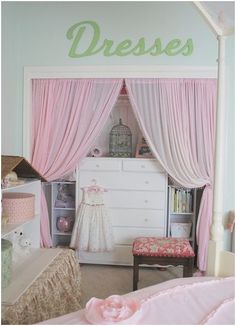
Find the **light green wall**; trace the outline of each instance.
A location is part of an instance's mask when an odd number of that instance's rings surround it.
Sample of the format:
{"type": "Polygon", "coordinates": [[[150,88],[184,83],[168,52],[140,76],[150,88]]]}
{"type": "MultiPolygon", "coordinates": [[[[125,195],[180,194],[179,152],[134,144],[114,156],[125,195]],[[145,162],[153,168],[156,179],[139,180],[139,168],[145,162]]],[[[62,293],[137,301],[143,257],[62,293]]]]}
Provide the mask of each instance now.
{"type": "MultiPolygon", "coordinates": [[[[216,65],[217,51],[217,40],[196,9],[192,2],[87,2],[2,2],[2,154],[22,155],[22,140],[23,124],[22,120],[23,106],[23,66],[69,66],[88,65],[177,65],[212,66],[216,65]],[[137,42],[141,36],[145,38],[149,47],[159,36],[164,44],[175,38],[186,40],[192,37],[194,49],[192,56],[169,56],[163,55],[154,57],[149,55],[142,56],[106,57],[100,53],[94,56],[77,59],[73,59],[68,56],[71,43],[66,37],[66,32],[70,26],[84,20],[92,20],[97,22],[101,29],[101,39],[112,39],[117,43],[127,38],[137,42]]],[[[226,179],[225,191],[230,183],[230,194],[226,195],[225,208],[232,207],[234,187],[233,183],[234,165],[234,96],[233,87],[234,77],[231,69],[228,76],[230,80],[229,86],[230,100],[226,109],[226,151],[225,155],[226,169],[226,179]]],[[[227,49],[230,54],[227,59],[230,67],[234,67],[233,57],[232,53],[234,49],[233,40],[228,40],[227,49]]]]}
{"type": "Polygon", "coordinates": [[[22,121],[23,66],[30,66],[109,65],[216,65],[217,44],[216,39],[208,29],[191,2],[49,2],[2,2],[2,9],[2,99],[2,118],[4,122],[2,126],[2,152],[21,155],[22,151],[22,121]],[[71,43],[66,37],[66,33],[70,26],[84,20],[95,20],[101,28],[101,41],[106,38],[111,39],[118,43],[127,38],[137,42],[141,37],[145,37],[147,46],[151,46],[156,38],[160,37],[164,44],[177,37],[183,41],[192,38],[194,45],[194,53],[188,57],[181,55],[169,57],[165,55],[157,56],[143,55],[145,56],[105,57],[100,53],[94,56],[77,59],[73,59],[68,56],[71,43]]]}
{"type": "Polygon", "coordinates": [[[216,39],[206,28],[205,24],[196,12],[192,3],[174,2],[91,2],[39,2],[17,3],[3,3],[4,32],[8,30],[14,31],[14,38],[18,38],[18,48],[19,64],[30,65],[76,65],[93,64],[97,65],[118,64],[137,64],[148,65],[158,64],[209,65],[215,64],[216,54],[216,39]],[[144,56],[140,57],[108,58],[99,54],[94,57],[75,59],[68,58],[68,54],[71,43],[66,37],[66,32],[71,25],[84,20],[93,20],[99,23],[101,30],[101,39],[109,38],[119,42],[126,38],[136,41],[142,36],[146,38],[147,45],[151,45],[156,37],[160,37],[165,45],[169,39],[178,38],[182,39],[193,38],[195,47],[193,56],[187,58],[183,56],[173,57],[162,56],[158,57],[144,56]]]}

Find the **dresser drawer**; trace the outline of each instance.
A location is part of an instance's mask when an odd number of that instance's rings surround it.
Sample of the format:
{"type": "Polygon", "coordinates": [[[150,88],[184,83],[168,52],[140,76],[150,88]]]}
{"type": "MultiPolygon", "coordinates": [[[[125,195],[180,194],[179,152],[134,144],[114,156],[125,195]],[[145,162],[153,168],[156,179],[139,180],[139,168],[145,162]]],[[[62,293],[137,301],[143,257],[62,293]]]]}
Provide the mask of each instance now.
{"type": "Polygon", "coordinates": [[[111,208],[120,208],[153,209],[159,209],[163,210],[165,209],[166,201],[166,196],[165,192],[161,192],[141,191],[123,191],[109,190],[105,195],[107,201],[107,205],[111,208]]]}
{"type": "Polygon", "coordinates": [[[144,236],[151,237],[160,237],[165,236],[164,231],[164,229],[160,228],[141,228],[117,227],[113,227],[113,230],[114,240],[116,244],[126,244],[131,245],[136,237],[140,237],[144,236]]]}
{"type": "Polygon", "coordinates": [[[123,170],[126,171],[135,172],[133,171],[146,172],[160,172],[164,173],[164,171],[163,169],[157,160],[153,159],[127,159],[122,161],[123,165],[123,170]]]}
{"type": "Polygon", "coordinates": [[[91,184],[96,179],[97,184],[109,189],[137,190],[161,190],[166,191],[166,180],[165,176],[161,173],[138,173],[124,172],[122,173],[118,171],[117,172],[109,171],[81,171],[80,176],[80,186],[83,187],[91,184]]]}
{"type": "Polygon", "coordinates": [[[153,210],[123,209],[110,209],[112,220],[112,225],[118,227],[134,227],[155,228],[165,228],[165,211],[163,210],[153,210]]]}
{"type": "Polygon", "coordinates": [[[86,158],[80,163],[79,168],[79,170],[84,171],[120,171],[122,167],[122,160],[120,159],[92,158],[86,158]]]}

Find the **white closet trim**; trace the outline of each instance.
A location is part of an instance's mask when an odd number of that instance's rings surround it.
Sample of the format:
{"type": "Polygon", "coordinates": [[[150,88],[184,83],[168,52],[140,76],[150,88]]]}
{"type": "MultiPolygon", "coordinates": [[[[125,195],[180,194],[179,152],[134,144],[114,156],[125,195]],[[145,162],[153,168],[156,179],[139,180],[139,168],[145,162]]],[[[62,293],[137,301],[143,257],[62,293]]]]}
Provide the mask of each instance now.
{"type": "Polygon", "coordinates": [[[31,79],[44,78],[217,78],[217,66],[57,66],[32,66],[28,67],[24,67],[24,87],[23,120],[23,156],[29,160],[31,156],[30,154],[31,138],[30,130],[31,116],[32,91],[31,84],[31,79]]]}
{"type": "Polygon", "coordinates": [[[36,78],[113,78],[111,77],[118,78],[139,78],[143,77],[146,78],[150,77],[169,78],[213,78],[217,77],[217,66],[57,66],[59,67],[51,66],[40,66],[42,67],[34,66],[29,67],[25,67],[24,70],[25,77],[36,78]]]}

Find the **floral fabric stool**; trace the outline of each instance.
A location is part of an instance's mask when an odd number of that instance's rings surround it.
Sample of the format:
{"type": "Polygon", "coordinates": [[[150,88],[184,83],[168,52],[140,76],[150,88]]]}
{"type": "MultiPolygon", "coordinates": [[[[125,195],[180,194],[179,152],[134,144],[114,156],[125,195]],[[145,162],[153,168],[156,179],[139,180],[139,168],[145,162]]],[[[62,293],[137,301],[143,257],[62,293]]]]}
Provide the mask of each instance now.
{"type": "Polygon", "coordinates": [[[137,290],[137,286],[139,278],[139,264],[146,264],[151,265],[155,264],[166,265],[172,265],[174,266],[183,265],[183,277],[191,277],[193,273],[194,256],[195,256],[194,252],[188,240],[183,238],[161,237],[137,237],[133,243],[133,247],[132,251],[134,259],[133,270],[133,291],[137,290]]]}

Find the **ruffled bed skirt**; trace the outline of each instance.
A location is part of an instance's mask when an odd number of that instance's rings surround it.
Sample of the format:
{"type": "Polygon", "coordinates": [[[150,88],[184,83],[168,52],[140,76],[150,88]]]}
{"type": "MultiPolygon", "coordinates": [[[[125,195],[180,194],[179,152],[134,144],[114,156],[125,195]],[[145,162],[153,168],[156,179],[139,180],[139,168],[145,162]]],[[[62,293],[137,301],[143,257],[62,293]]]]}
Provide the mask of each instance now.
{"type": "Polygon", "coordinates": [[[45,320],[56,317],[81,309],[80,303],[81,297],[81,279],[79,263],[73,250],[63,249],[43,272],[39,276],[18,300],[14,305],[4,306],[2,313],[2,324],[33,324],[45,320]]]}

